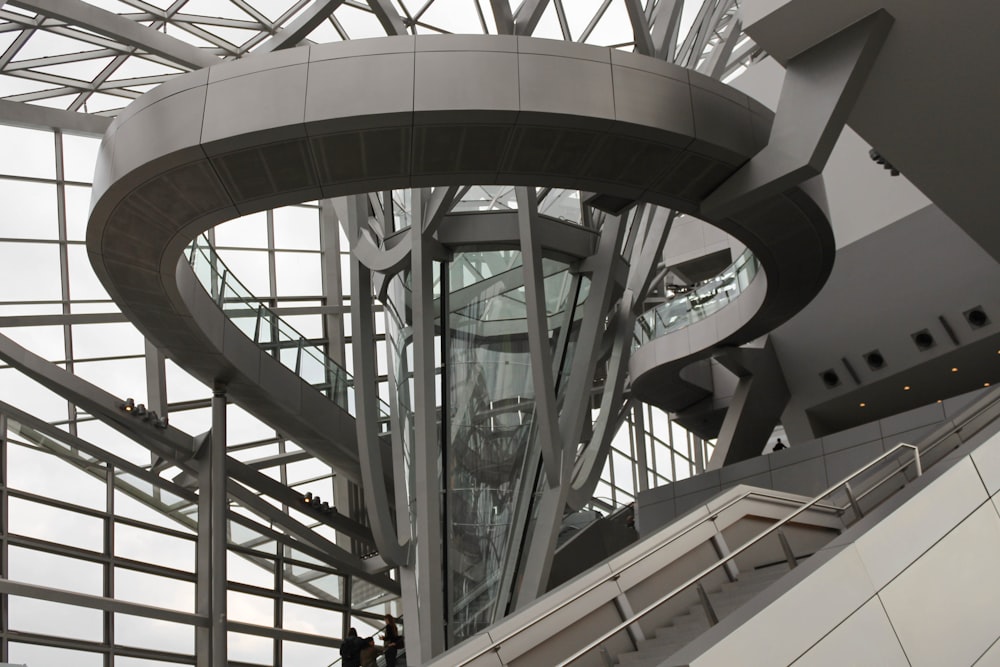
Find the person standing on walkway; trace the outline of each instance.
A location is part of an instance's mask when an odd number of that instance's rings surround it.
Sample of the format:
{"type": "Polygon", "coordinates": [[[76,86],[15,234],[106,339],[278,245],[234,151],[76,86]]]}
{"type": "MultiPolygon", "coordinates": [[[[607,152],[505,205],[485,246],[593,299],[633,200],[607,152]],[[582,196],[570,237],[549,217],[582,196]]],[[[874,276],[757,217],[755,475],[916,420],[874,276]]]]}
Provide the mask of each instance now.
{"type": "Polygon", "coordinates": [[[386,614],[385,619],[386,625],[383,631],[382,638],[384,642],[384,653],[386,661],[386,667],[396,667],[397,656],[399,649],[403,648],[403,639],[399,634],[394,617],[390,614],[386,614]]]}

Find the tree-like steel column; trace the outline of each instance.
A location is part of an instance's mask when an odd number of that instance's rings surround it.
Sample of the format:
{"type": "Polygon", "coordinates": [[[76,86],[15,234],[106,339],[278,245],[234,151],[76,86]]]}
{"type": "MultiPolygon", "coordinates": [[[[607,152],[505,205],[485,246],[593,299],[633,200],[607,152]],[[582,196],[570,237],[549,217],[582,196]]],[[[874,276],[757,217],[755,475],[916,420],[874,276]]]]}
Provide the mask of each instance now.
{"type": "MultiPolygon", "coordinates": [[[[393,497],[368,449],[377,443],[371,411],[359,407],[358,430],[366,482],[380,488],[367,490],[375,535],[388,561],[399,565],[411,659],[425,661],[545,591],[556,536],[566,509],[578,452],[602,451],[622,416],[620,382],[605,401],[601,443],[580,448],[605,339],[606,321],[620,297],[628,267],[620,253],[629,215],[587,217],[586,229],[595,229],[591,252],[573,264],[548,249],[563,224],[539,216],[535,189],[518,187],[515,231],[490,240],[490,225],[469,236],[472,246],[448,250],[437,240],[455,188],[413,190],[413,226],[387,242],[370,220],[369,201],[361,195],[337,201],[355,252],[352,262],[356,387],[359,403],[376,403],[371,292],[379,292],[385,300],[394,458],[408,464],[396,467],[396,508],[396,535],[389,515],[376,507],[393,497]]],[[[669,229],[665,212],[653,223],[646,219],[638,245],[650,259],[663,244],[652,237],[669,229]]],[[[471,223],[456,215],[451,224],[467,226],[471,223]]],[[[613,371],[623,375],[625,366],[618,359],[613,371]]],[[[455,231],[444,224],[444,238],[455,231]]]]}

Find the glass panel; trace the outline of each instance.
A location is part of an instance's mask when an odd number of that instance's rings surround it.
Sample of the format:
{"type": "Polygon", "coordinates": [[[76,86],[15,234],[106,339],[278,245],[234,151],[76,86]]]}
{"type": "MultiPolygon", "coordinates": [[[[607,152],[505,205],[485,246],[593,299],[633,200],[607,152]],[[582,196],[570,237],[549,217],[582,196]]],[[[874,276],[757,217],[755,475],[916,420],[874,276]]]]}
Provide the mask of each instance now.
{"type": "MultiPolygon", "coordinates": [[[[323,667],[340,660],[338,650],[329,647],[286,641],[282,641],[282,652],[283,664],[290,665],[315,665],[323,667]]],[[[324,634],[328,635],[337,633],[327,630],[324,634]]]]}
{"type": "Polygon", "coordinates": [[[62,135],[63,155],[63,166],[65,180],[91,183],[101,141],[99,138],[67,134],[62,135]]]}
{"type": "Polygon", "coordinates": [[[127,657],[115,656],[114,663],[114,667],[181,667],[183,663],[165,662],[161,661],[127,657]]]}
{"type": "Polygon", "coordinates": [[[335,628],[340,628],[342,624],[342,613],[310,606],[285,602],[283,606],[283,625],[285,629],[320,635],[327,635],[335,628]]]}
{"type": "MultiPolygon", "coordinates": [[[[501,585],[521,545],[512,545],[513,532],[533,487],[533,477],[526,469],[534,459],[526,454],[537,445],[533,436],[535,408],[530,349],[528,343],[523,271],[519,252],[509,251],[459,253],[449,265],[450,307],[446,368],[449,406],[447,493],[448,588],[449,626],[454,642],[470,636],[496,620],[501,585]]],[[[543,262],[545,298],[549,319],[544,324],[551,334],[569,297],[571,280],[564,264],[547,260],[543,262]]]]}
{"type": "Polygon", "coordinates": [[[28,428],[18,425],[18,433],[12,427],[12,441],[8,449],[8,484],[14,488],[96,510],[106,510],[106,485],[103,478],[105,474],[103,465],[90,463],[90,457],[74,457],[66,447],[28,428]],[[13,439],[23,439],[41,443],[42,449],[15,445],[13,439]],[[79,465],[88,467],[89,473],[50,452],[58,452],[77,459],[79,465]]]}
{"type": "Polygon", "coordinates": [[[283,249],[319,250],[320,246],[318,207],[289,206],[273,210],[274,224],[275,247],[283,249]]]}
{"type": "Polygon", "coordinates": [[[34,667],[61,667],[65,666],[82,667],[104,667],[104,656],[100,653],[80,651],[39,645],[17,643],[12,641],[9,645],[9,654],[7,659],[13,664],[22,664],[34,667]]]}
{"type": "MultiPolygon", "coordinates": [[[[267,213],[259,212],[222,223],[214,227],[215,241],[219,247],[252,248],[268,248],[267,221],[267,213]]],[[[237,265],[238,261],[230,258],[230,251],[226,251],[227,262],[237,265]]]]}
{"type": "Polygon", "coordinates": [[[11,533],[97,552],[103,551],[104,522],[98,518],[17,498],[9,498],[9,529],[11,533]]]}
{"type": "Polygon", "coordinates": [[[268,638],[233,632],[228,632],[228,658],[232,661],[241,661],[256,665],[269,665],[273,664],[272,658],[275,640],[268,638]]]}
{"type": "MultiPolygon", "coordinates": [[[[70,280],[69,293],[71,300],[106,300],[110,301],[110,297],[94,272],[84,245],[69,244],[67,248],[70,280]]],[[[107,312],[114,312],[118,310],[114,304],[110,303],[103,309],[107,312]]]]}
{"type": "Polygon", "coordinates": [[[190,572],[194,572],[195,545],[194,541],[122,524],[115,523],[115,551],[117,556],[161,565],[190,572]]]}
{"type": "Polygon", "coordinates": [[[168,608],[184,612],[195,613],[195,583],[188,581],[182,581],[117,567],[114,574],[116,598],[146,605],[168,608]]]}
{"type": "Polygon", "coordinates": [[[472,186],[468,190],[453,207],[454,212],[470,211],[517,210],[517,205],[514,186],[472,186]]]}
{"type": "Polygon", "coordinates": [[[8,547],[8,578],[14,581],[50,587],[80,593],[99,596],[103,594],[103,566],[94,562],[13,546],[8,547]]]}
{"type": "Polygon", "coordinates": [[[4,329],[4,333],[18,344],[39,355],[51,360],[63,360],[65,356],[64,329],[62,326],[27,326],[4,329]]]}
{"type": "Polygon", "coordinates": [[[52,184],[21,181],[0,178],[0,201],[4,202],[3,221],[0,227],[0,238],[43,239],[53,240],[58,239],[58,227],[56,186],[52,184]]]}
{"type": "Polygon", "coordinates": [[[275,252],[275,264],[277,287],[278,293],[302,295],[306,296],[311,295],[318,296],[323,293],[321,274],[321,254],[313,252],[275,252]]]}
{"type": "Polygon", "coordinates": [[[568,222],[579,224],[582,218],[580,194],[578,190],[557,189],[550,190],[538,204],[538,210],[540,214],[556,218],[568,222]]]}
{"type": "Polygon", "coordinates": [[[250,557],[230,551],[227,555],[227,573],[230,581],[238,582],[260,587],[270,590],[274,587],[273,561],[259,556],[250,557]]]}
{"type": "Polygon", "coordinates": [[[116,643],[127,646],[179,653],[194,654],[194,626],[161,620],[116,613],[114,617],[116,643]]]}
{"type": "Polygon", "coordinates": [[[13,631],[26,632],[93,641],[103,635],[103,611],[74,606],[66,604],[10,595],[8,599],[9,629],[13,631]]]}
{"type": "Polygon", "coordinates": [[[228,618],[235,621],[245,622],[268,627],[275,626],[275,601],[270,598],[229,590],[227,594],[228,618]]]}
{"type": "Polygon", "coordinates": [[[645,313],[637,319],[633,340],[633,348],[707,317],[733,301],[753,280],[759,272],[759,261],[746,249],[735,262],[718,275],[699,284],[692,290],[676,294],[666,302],[645,313]]]}
{"type": "Polygon", "coordinates": [[[55,179],[55,141],[52,132],[2,125],[0,125],[0,146],[5,147],[0,153],[0,174],[46,178],[55,179]]]}
{"type": "MultiPolygon", "coordinates": [[[[322,348],[311,343],[289,322],[278,316],[263,303],[254,297],[250,291],[216,254],[206,238],[202,235],[188,248],[187,255],[194,271],[202,285],[214,296],[221,294],[225,312],[244,333],[288,368],[300,375],[353,415],[354,409],[353,380],[347,372],[326,355],[322,348]]],[[[319,321],[319,317],[309,316],[308,322],[312,327],[319,321]]],[[[388,415],[388,405],[382,404],[380,410],[383,415],[388,415]]],[[[318,266],[319,254],[309,253],[308,257],[315,257],[318,266]]],[[[294,256],[306,256],[303,252],[294,256]]]]}
{"type": "Polygon", "coordinates": [[[3,287],[2,301],[27,301],[50,300],[58,301],[62,299],[60,281],[56,279],[41,280],[41,277],[50,276],[55,277],[62,276],[58,244],[20,243],[0,243],[0,283],[3,287]]]}

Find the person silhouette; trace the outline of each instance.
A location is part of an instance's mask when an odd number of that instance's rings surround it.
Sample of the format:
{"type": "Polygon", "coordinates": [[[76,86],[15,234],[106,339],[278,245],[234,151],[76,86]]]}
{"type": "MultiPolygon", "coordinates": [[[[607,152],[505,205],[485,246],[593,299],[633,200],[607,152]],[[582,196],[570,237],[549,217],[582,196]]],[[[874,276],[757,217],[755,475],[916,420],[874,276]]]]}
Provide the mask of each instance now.
{"type": "Polygon", "coordinates": [[[787,444],[786,446],[782,441],[780,437],[779,437],[772,450],[773,451],[779,451],[787,448],[787,444]]]}

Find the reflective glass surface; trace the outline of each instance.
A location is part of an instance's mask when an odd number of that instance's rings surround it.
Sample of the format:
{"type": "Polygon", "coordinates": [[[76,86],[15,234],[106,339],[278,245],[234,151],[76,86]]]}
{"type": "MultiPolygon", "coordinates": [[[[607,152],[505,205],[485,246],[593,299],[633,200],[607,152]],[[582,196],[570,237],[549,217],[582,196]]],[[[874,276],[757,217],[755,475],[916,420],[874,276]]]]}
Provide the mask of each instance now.
{"type": "Polygon", "coordinates": [[[633,349],[638,347],[654,339],[687,326],[716,312],[736,299],[749,285],[757,275],[760,269],[759,262],[753,254],[747,249],[736,261],[717,276],[701,283],[689,290],[676,294],[668,300],[645,313],[637,319],[633,339],[633,349]]]}

